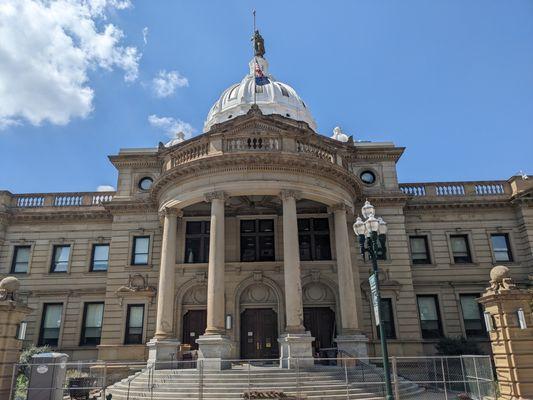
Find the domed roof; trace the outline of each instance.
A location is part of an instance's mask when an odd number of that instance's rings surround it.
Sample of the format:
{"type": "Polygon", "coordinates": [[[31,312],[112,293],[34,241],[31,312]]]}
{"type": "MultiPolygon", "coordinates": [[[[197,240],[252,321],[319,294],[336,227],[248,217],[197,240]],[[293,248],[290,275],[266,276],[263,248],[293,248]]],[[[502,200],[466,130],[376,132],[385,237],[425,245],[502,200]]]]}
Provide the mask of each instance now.
{"type": "Polygon", "coordinates": [[[227,121],[238,116],[246,114],[255,102],[264,115],[275,114],[305,122],[316,132],[316,123],[306,105],[293,88],[287,84],[278,81],[268,73],[268,61],[262,57],[256,56],[249,62],[249,72],[240,83],[235,84],[226,89],[212,107],[204,124],[204,132],[208,132],[213,125],[227,121]],[[255,80],[258,68],[260,73],[268,79],[268,83],[261,85],[256,85],[255,80]]]}

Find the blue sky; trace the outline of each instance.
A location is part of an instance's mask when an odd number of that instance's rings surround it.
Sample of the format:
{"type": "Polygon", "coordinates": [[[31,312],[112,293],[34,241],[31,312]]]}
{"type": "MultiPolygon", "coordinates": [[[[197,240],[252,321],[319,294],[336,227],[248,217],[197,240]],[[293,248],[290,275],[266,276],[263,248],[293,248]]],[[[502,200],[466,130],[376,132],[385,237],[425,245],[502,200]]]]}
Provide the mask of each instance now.
{"type": "MultiPolygon", "coordinates": [[[[168,141],[166,134],[148,122],[149,115],[178,119],[191,125],[199,134],[209,108],[223,90],[244,77],[251,54],[251,9],[257,8],[258,25],[265,40],[270,72],[296,89],[313,113],[320,133],[330,136],[336,124],[359,140],[391,141],[407,150],[397,166],[401,182],[506,179],[520,170],[533,174],[533,2],[529,0],[453,0],[443,1],[409,0],[398,1],[372,0],[312,2],[308,1],[164,1],[132,0],[131,7],[110,8],[94,19],[98,31],[110,23],[124,33],[119,46],[137,48],[137,78],[125,81],[126,61],[106,67],[101,59],[86,70],[87,76],[81,87],[93,89],[92,101],[84,116],[72,116],[58,124],[45,118],[35,125],[20,111],[9,111],[10,101],[24,91],[28,99],[41,98],[32,108],[47,107],[47,86],[8,75],[1,59],[3,50],[0,44],[0,83],[18,81],[0,92],[0,116],[11,122],[0,131],[0,188],[16,193],[68,191],[92,191],[99,185],[116,185],[116,171],[106,157],[125,147],[155,147],[159,141],[168,141]],[[188,86],[178,87],[167,97],[158,97],[153,90],[153,78],[162,70],[175,71],[188,80],[188,86]],[[149,30],[144,44],[142,31],[146,26],[149,30]]],[[[69,100],[59,104],[63,111],[69,109],[69,100]]],[[[10,21],[16,34],[17,21],[10,21]]],[[[20,45],[9,49],[16,52],[20,45]]]]}

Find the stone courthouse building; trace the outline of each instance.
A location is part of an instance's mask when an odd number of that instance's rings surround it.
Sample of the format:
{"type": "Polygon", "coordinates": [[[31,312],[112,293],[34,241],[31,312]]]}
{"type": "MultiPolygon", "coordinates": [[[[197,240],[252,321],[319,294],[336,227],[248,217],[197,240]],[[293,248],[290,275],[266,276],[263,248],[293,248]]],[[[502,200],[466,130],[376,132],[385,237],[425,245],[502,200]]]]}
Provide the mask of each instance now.
{"type": "Polygon", "coordinates": [[[527,288],[533,275],[533,180],[521,175],[502,181],[426,183],[399,183],[395,167],[405,149],[390,142],[359,142],[335,128],[332,138],[320,135],[310,110],[292,87],[273,78],[266,59],[257,53],[242,81],[227,88],[208,113],[203,134],[184,141],[176,140],[156,148],[123,149],[108,158],[118,172],[117,192],[16,194],[0,191],[0,277],[15,275],[21,282],[21,297],[34,311],[21,326],[20,333],[28,344],[47,345],[69,354],[72,360],[122,360],[167,359],[180,342],[199,349],[200,358],[275,358],[281,356],[319,354],[321,349],[337,346],[354,355],[379,355],[379,342],[369,301],[370,263],[360,256],[358,243],[351,226],[366,198],[388,224],[386,257],[379,261],[385,327],[392,355],[432,354],[438,338],[462,336],[487,343],[482,311],[476,300],[485,288],[489,271],[496,264],[509,265],[516,283],[527,288]]]}

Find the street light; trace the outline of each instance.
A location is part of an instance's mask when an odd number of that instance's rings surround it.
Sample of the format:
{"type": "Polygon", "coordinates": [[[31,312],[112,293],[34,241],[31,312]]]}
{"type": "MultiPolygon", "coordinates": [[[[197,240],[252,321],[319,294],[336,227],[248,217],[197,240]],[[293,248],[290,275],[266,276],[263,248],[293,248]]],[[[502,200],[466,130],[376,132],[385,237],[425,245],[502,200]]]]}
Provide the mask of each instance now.
{"type": "Polygon", "coordinates": [[[386,244],[387,224],[381,217],[375,218],[375,207],[367,200],[361,210],[365,221],[358,216],[353,226],[354,232],[358,237],[360,250],[364,260],[367,252],[371,261],[373,273],[369,279],[372,295],[372,300],[376,322],[379,326],[380,339],[386,388],[386,400],[394,400],[389,366],[387,342],[383,323],[381,302],[378,273],[378,265],[377,260],[379,256],[384,258],[386,254],[386,244]]]}

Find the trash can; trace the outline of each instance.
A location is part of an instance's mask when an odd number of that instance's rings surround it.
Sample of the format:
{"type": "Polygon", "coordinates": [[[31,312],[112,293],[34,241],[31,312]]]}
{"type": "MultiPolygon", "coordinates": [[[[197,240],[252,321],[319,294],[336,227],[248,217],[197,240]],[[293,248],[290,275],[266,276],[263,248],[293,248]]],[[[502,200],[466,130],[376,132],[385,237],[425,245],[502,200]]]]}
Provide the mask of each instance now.
{"type": "Polygon", "coordinates": [[[66,376],[66,366],[68,355],[61,353],[50,352],[38,354],[32,357],[32,363],[30,371],[30,378],[28,388],[27,400],[63,400],[63,388],[66,376]]]}

